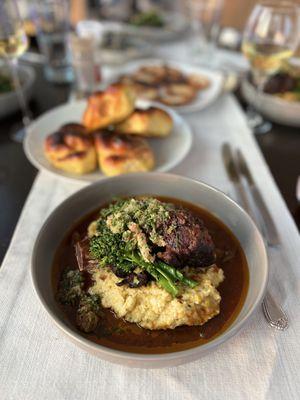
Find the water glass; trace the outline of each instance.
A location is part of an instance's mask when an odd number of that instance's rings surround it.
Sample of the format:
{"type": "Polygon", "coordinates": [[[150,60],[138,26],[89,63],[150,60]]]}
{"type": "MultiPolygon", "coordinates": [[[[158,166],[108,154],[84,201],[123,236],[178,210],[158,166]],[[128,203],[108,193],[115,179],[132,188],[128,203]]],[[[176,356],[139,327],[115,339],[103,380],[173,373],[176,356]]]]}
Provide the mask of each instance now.
{"type": "Polygon", "coordinates": [[[199,58],[207,59],[207,57],[212,55],[218,37],[220,26],[220,20],[223,8],[223,0],[188,0],[186,4],[187,8],[187,15],[191,25],[193,37],[193,41],[192,50],[194,55],[199,58]]]}
{"type": "Polygon", "coordinates": [[[42,2],[38,2],[37,7],[38,16],[37,17],[37,24],[38,40],[40,51],[45,57],[45,75],[47,80],[56,83],[62,83],[71,82],[73,79],[73,74],[68,46],[68,38],[70,30],[69,9],[70,11],[69,1],[65,0],[43,0],[42,2]]]}
{"type": "Polygon", "coordinates": [[[74,34],[70,36],[70,46],[72,58],[72,63],[74,71],[77,90],[82,96],[89,95],[94,91],[95,91],[101,80],[101,66],[99,60],[97,56],[97,41],[92,37],[78,37],[74,34]]]}

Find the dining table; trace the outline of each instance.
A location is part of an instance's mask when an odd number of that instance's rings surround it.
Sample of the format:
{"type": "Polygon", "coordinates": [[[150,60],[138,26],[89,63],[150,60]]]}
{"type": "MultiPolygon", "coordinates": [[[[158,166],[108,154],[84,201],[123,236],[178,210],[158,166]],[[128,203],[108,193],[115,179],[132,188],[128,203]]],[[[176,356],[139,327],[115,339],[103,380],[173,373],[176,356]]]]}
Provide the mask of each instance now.
{"type": "MultiPolygon", "coordinates": [[[[4,257],[23,206],[35,178],[37,171],[26,158],[21,144],[13,141],[11,137],[12,132],[21,127],[21,113],[17,112],[0,121],[0,200],[1,204],[0,223],[0,261],[4,257]]],[[[271,131],[266,134],[254,136],[278,187],[296,224],[300,229],[300,204],[296,196],[296,189],[297,181],[300,176],[300,128],[285,126],[273,123],[271,131]]],[[[68,101],[72,88],[72,84],[56,85],[46,81],[43,74],[43,66],[35,63],[34,67],[36,75],[30,107],[35,118],[53,108],[68,101]]],[[[246,105],[238,89],[235,95],[244,110],[246,105]]]]}
{"type": "MultiPolygon", "coordinates": [[[[31,248],[42,222],[55,206],[82,186],[77,183],[68,182],[36,170],[26,158],[21,144],[11,140],[11,132],[21,126],[21,113],[17,112],[0,121],[0,259],[3,263],[0,271],[0,399],[92,399],[96,398],[149,399],[245,399],[298,399],[300,389],[299,372],[300,349],[299,342],[299,275],[296,264],[299,259],[299,247],[300,208],[296,195],[296,186],[300,171],[300,129],[274,123],[270,132],[263,135],[256,135],[248,129],[245,114],[246,106],[238,89],[234,93],[222,93],[214,104],[198,113],[183,115],[192,127],[195,142],[190,154],[172,172],[204,181],[217,187],[234,198],[233,190],[225,179],[225,170],[217,177],[216,168],[220,168],[220,148],[223,141],[242,148],[247,157],[253,174],[271,211],[282,241],[281,249],[272,249],[270,257],[274,268],[270,281],[272,291],[282,303],[290,319],[290,328],[284,332],[275,331],[266,324],[262,312],[258,310],[243,332],[217,351],[190,365],[158,370],[141,370],[118,366],[99,360],[77,348],[50,326],[50,322],[34,296],[29,277],[31,248]]],[[[69,100],[73,85],[55,85],[45,81],[42,65],[34,64],[36,76],[30,107],[34,118],[69,100]]],[[[184,42],[179,41],[168,45],[161,45],[156,56],[179,61],[187,59],[184,42]]]]}

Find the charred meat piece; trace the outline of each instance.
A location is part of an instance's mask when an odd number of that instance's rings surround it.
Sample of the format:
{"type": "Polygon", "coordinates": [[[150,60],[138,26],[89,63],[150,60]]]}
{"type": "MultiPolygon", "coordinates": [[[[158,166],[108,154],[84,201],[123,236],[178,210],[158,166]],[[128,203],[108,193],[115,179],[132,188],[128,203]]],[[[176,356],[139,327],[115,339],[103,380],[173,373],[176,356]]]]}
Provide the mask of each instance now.
{"type": "Polygon", "coordinates": [[[269,94],[272,94],[283,93],[295,90],[297,86],[297,80],[291,76],[285,73],[278,73],[270,78],[266,84],[264,88],[264,91],[269,94]]]}
{"type": "Polygon", "coordinates": [[[182,267],[186,266],[197,267],[205,267],[215,263],[215,247],[207,229],[204,225],[202,220],[191,212],[185,209],[178,208],[170,212],[170,216],[167,220],[163,222],[159,228],[160,233],[163,237],[166,244],[165,249],[157,254],[158,258],[175,267],[182,267]]]}

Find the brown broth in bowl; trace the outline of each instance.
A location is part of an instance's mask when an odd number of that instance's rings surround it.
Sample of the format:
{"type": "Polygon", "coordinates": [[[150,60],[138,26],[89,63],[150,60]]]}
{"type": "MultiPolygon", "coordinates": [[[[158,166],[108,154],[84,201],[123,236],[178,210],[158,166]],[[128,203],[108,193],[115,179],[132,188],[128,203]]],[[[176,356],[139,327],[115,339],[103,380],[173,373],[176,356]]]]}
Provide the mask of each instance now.
{"type": "MultiPolygon", "coordinates": [[[[159,200],[179,205],[190,210],[201,218],[208,229],[217,249],[217,257],[216,264],[224,270],[225,279],[218,288],[222,299],[220,305],[220,313],[202,326],[180,326],[174,329],[160,330],[154,331],[142,328],[135,324],[116,317],[111,310],[102,308],[103,315],[97,329],[92,333],[85,333],[77,330],[82,336],[94,342],[107,347],[128,352],[148,354],[166,353],[185,350],[207,343],[221,334],[233,323],[242,308],[247,294],[249,283],[249,273],[246,258],[239,242],[228,228],[218,219],[207,211],[192,204],[171,198],[156,196],[159,200]]],[[[71,237],[75,231],[84,236],[90,223],[98,217],[101,208],[78,221],[65,237],[58,249],[55,258],[53,268],[53,291],[57,293],[59,281],[62,273],[66,268],[77,269],[77,263],[71,237]]],[[[59,304],[67,318],[76,328],[76,320],[74,307],[59,304]]]]}

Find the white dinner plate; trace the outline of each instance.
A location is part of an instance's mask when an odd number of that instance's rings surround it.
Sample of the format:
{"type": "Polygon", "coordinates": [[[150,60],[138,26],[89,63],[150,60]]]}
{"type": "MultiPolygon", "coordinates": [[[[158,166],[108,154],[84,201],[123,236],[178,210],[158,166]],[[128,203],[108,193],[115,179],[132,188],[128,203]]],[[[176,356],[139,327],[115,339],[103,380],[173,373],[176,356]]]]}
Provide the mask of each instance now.
{"type": "Polygon", "coordinates": [[[269,94],[265,93],[259,94],[256,89],[248,80],[244,79],[242,83],[242,92],[243,96],[247,102],[255,107],[264,116],[271,121],[282,124],[287,126],[300,127],[300,102],[291,102],[276,96],[269,94]]]}
{"type": "Polygon", "coordinates": [[[158,43],[169,41],[174,39],[185,32],[188,28],[188,23],[186,18],[182,14],[174,12],[163,13],[163,18],[166,24],[162,27],[140,26],[135,26],[130,24],[124,23],[119,23],[119,25],[123,31],[131,35],[155,42],[160,42],[158,43]]]}
{"type": "MultiPolygon", "coordinates": [[[[104,177],[99,169],[91,173],[81,175],[77,175],[65,172],[52,166],[46,158],[44,154],[44,142],[46,137],[57,130],[61,125],[72,122],[80,122],[84,110],[86,106],[86,100],[76,101],[62,105],[51,110],[42,115],[32,123],[25,138],[24,145],[24,150],[27,157],[32,164],[37,168],[41,170],[45,170],[60,177],[79,181],[92,182],[96,181],[104,177]]],[[[152,138],[147,139],[154,153],[155,161],[155,166],[154,171],[165,172],[173,168],[185,158],[191,148],[192,140],[192,133],[190,128],[186,121],[174,111],[162,105],[152,102],[138,100],[136,106],[139,108],[147,108],[152,105],[164,109],[172,116],[173,122],[173,129],[170,135],[166,138],[152,138]]]]}
{"type": "Polygon", "coordinates": [[[188,104],[180,106],[172,106],[173,109],[181,113],[185,113],[197,111],[204,109],[213,103],[221,94],[224,80],[223,76],[221,72],[211,70],[203,67],[191,65],[179,62],[159,59],[140,59],[142,60],[133,61],[127,64],[118,70],[118,72],[110,76],[107,83],[111,83],[114,81],[118,80],[119,76],[126,74],[130,74],[136,71],[139,67],[147,65],[167,65],[178,69],[186,74],[190,74],[195,73],[203,76],[209,79],[210,83],[209,87],[203,90],[200,90],[193,101],[188,104]]]}

